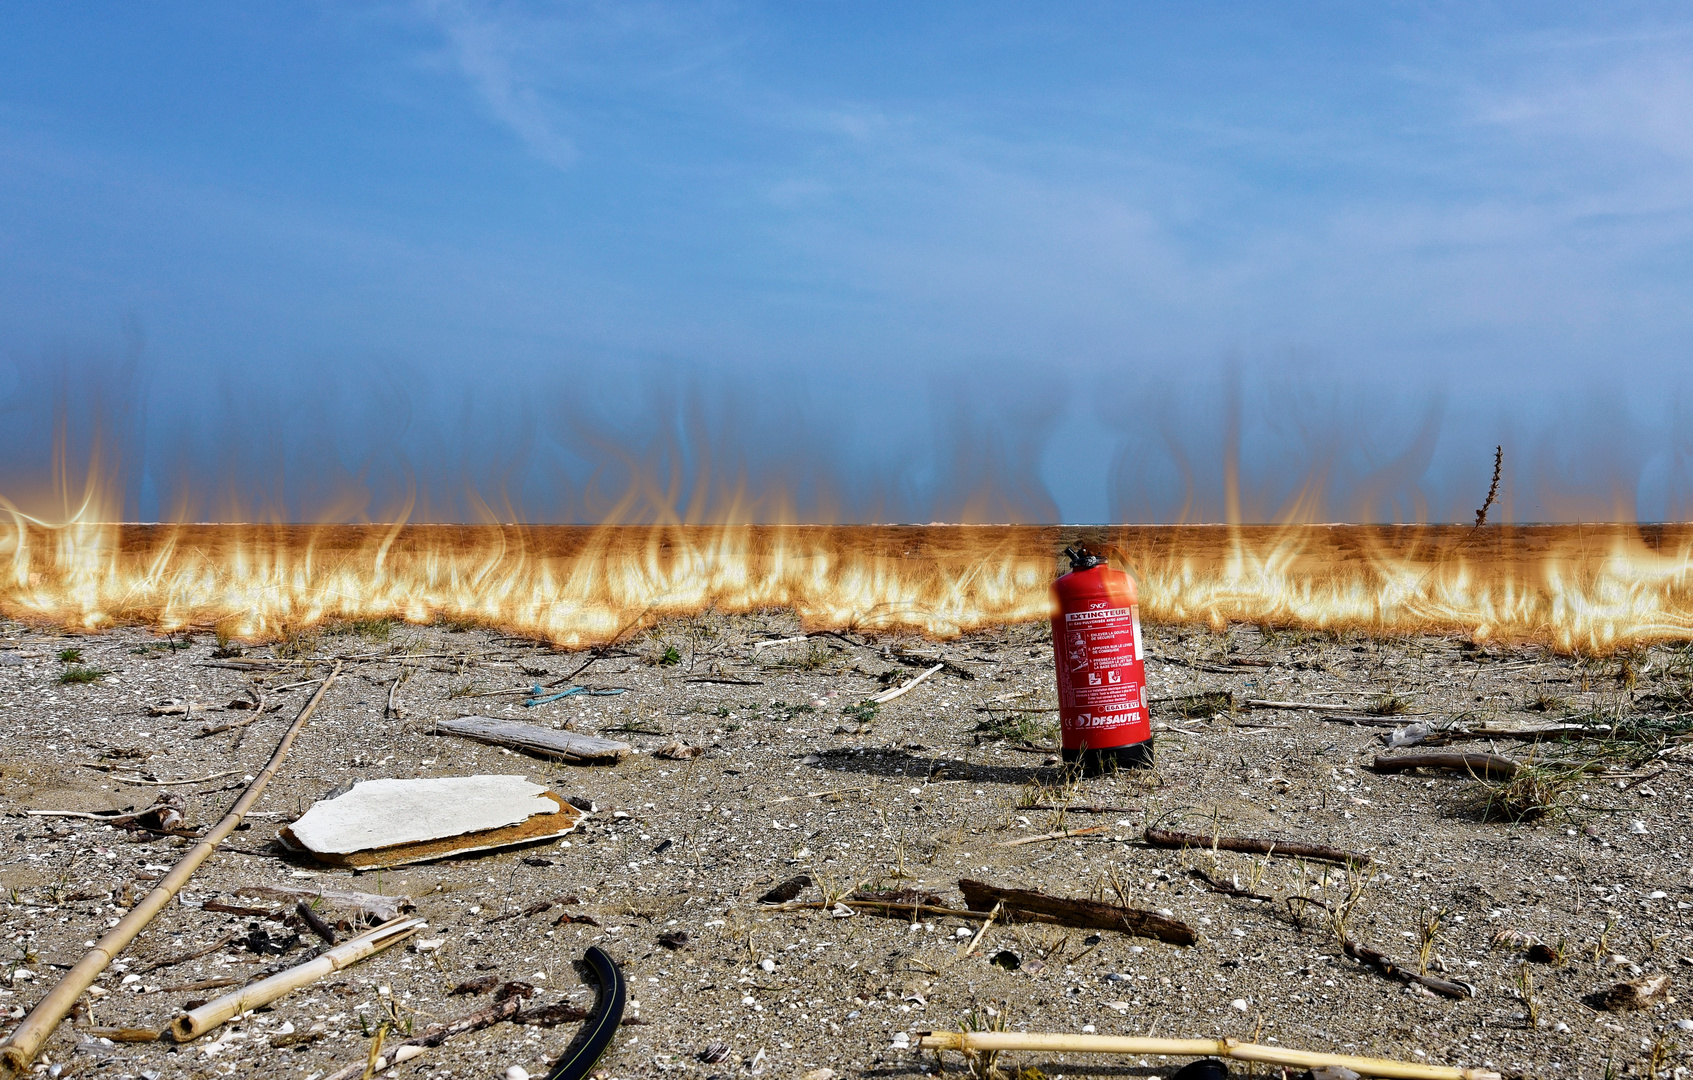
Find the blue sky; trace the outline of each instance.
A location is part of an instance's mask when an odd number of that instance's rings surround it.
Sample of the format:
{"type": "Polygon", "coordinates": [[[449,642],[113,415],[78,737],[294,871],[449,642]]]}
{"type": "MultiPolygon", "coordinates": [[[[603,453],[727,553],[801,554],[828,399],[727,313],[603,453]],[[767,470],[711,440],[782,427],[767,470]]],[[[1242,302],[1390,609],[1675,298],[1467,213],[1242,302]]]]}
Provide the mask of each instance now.
{"type": "Polygon", "coordinates": [[[735,490],[752,513],[881,520],[1134,519],[1311,516],[1467,519],[1485,488],[1494,444],[1507,444],[1507,514],[1525,520],[1603,514],[1688,515],[1682,398],[1693,327],[1693,22],[1685,8],[1622,5],[852,4],[15,5],[0,11],[0,466],[13,498],[38,498],[59,417],[80,462],[97,429],[132,516],[533,517],[714,513],[735,490]],[[657,479],[633,503],[618,504],[635,474],[657,479]]]}

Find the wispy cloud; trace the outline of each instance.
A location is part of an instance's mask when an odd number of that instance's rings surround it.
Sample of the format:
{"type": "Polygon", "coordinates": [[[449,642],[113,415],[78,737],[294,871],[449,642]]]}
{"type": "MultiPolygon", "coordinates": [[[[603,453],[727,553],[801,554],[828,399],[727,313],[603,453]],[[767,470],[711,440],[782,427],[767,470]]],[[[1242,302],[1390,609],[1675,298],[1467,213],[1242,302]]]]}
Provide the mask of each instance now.
{"type": "Polygon", "coordinates": [[[510,128],[536,156],[559,169],[568,169],[579,159],[575,142],[561,131],[557,111],[523,68],[525,47],[533,45],[533,37],[525,33],[523,21],[509,14],[480,9],[459,0],[423,0],[422,9],[444,32],[459,68],[496,120],[510,128]]]}

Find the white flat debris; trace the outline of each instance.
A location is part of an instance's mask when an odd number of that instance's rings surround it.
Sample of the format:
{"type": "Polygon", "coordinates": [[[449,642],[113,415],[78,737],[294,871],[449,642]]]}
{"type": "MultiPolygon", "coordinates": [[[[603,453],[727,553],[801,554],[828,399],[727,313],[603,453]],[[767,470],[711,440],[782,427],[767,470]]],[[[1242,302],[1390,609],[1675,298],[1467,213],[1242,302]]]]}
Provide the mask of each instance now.
{"type": "Polygon", "coordinates": [[[536,815],[558,813],[559,804],[542,796],[547,789],[518,775],[478,775],[462,777],[375,780],[360,782],[341,797],[316,803],[288,829],[300,845],[317,854],[344,854],[443,839],[515,825],[536,815]]]}

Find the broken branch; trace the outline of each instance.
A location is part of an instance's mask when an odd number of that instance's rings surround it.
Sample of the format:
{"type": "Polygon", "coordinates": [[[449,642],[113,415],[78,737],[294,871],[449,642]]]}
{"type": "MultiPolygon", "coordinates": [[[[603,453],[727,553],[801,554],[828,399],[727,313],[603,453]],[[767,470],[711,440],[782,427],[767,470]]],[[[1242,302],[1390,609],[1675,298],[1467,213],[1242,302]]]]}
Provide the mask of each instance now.
{"type": "Polygon", "coordinates": [[[1403,982],[1422,986],[1444,996],[1461,1000],[1473,997],[1474,989],[1470,985],[1417,974],[1400,967],[1379,951],[1352,941],[1345,941],[1342,946],[1346,955],[1370,967],[1386,977],[1403,982]]]}
{"type": "Polygon", "coordinates": [[[1192,945],[1196,939],[1195,931],[1185,924],[1150,912],[1098,902],[1057,897],[1031,890],[1000,888],[981,881],[962,879],[958,883],[968,908],[987,911],[1002,903],[1009,912],[1028,912],[1047,916],[1060,924],[1074,927],[1115,930],[1183,945],[1192,945]]]}
{"type": "Polygon", "coordinates": [[[1091,835],[1109,831],[1110,826],[1096,826],[1073,830],[1062,830],[1001,843],[994,845],[998,847],[1012,847],[1064,838],[1091,835]]]}
{"type": "Polygon", "coordinates": [[[1370,856],[1325,845],[1302,842],[1219,836],[1209,836],[1149,827],[1143,832],[1146,842],[1156,847],[1211,849],[1326,861],[1349,865],[1367,865],[1372,861],[1370,856]]]}

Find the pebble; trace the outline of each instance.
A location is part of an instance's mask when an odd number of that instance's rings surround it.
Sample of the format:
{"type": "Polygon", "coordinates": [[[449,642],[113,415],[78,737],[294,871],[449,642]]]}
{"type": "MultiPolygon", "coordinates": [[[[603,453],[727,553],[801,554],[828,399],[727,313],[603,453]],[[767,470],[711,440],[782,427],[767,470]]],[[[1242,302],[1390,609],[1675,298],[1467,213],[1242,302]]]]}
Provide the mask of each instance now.
{"type": "Polygon", "coordinates": [[[1642,820],[1634,820],[1629,827],[1629,831],[1631,835],[1647,835],[1649,831],[1646,823],[1642,820]]]}
{"type": "Polygon", "coordinates": [[[517,1065],[512,1065],[507,1068],[504,1073],[504,1080],[529,1080],[530,1075],[524,1067],[517,1065]]]}
{"type": "Polygon", "coordinates": [[[1092,1024],[1084,1024],[1081,1030],[1085,1034],[1094,1034],[1097,1030],[1096,1026],[1092,1024]]]}
{"type": "Polygon", "coordinates": [[[760,962],[760,968],[767,974],[776,972],[776,964],[773,958],[768,957],[760,962]]]}
{"type": "Polygon", "coordinates": [[[1675,1026],[1679,1029],[1685,1031],[1693,1031],[1693,1019],[1684,1019],[1675,1020],[1675,1026]]]}
{"type": "Polygon", "coordinates": [[[1667,893],[1661,890],[1655,890],[1649,894],[1649,899],[1659,900],[1667,898],[1667,893]]]}
{"type": "Polygon", "coordinates": [[[955,937],[962,939],[972,937],[972,931],[966,927],[958,927],[955,932],[955,937]]]}
{"type": "Polygon", "coordinates": [[[1243,1012],[1248,1011],[1249,1005],[1246,999],[1238,998],[1231,1001],[1231,1007],[1243,1012]]]}

